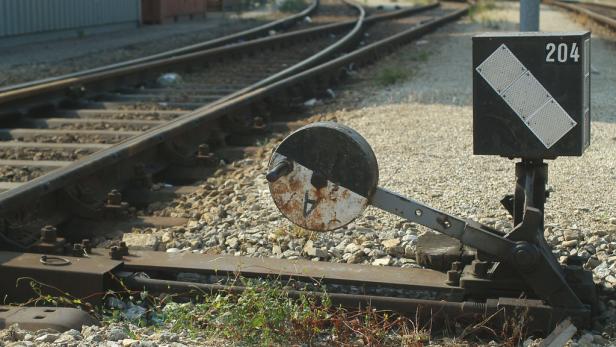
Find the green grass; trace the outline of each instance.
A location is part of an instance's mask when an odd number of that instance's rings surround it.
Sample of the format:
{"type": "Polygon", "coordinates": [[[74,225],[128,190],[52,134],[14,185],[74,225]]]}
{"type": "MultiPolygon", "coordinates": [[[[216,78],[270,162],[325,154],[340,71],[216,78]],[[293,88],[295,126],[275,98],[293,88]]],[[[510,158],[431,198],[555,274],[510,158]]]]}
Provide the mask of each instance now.
{"type": "MultiPolygon", "coordinates": [[[[416,72],[416,70],[412,64],[406,64],[406,67],[400,67],[396,61],[388,63],[388,65],[377,70],[374,78],[377,83],[382,86],[390,86],[402,82],[411,78],[416,72]]],[[[427,62],[431,54],[431,53],[424,49],[414,48],[413,49],[401,51],[398,59],[402,61],[421,62],[427,62]]]]}
{"type": "Polygon", "coordinates": [[[413,61],[423,62],[427,61],[430,55],[430,53],[429,52],[424,50],[425,51],[416,51],[408,58],[413,61]]]}
{"type": "Polygon", "coordinates": [[[187,331],[194,335],[203,334],[249,345],[272,345],[292,342],[312,341],[322,330],[318,322],[328,317],[330,306],[328,302],[318,305],[314,299],[302,297],[297,300],[291,299],[281,286],[265,286],[246,280],[244,284],[247,288],[242,294],[220,294],[204,297],[202,302],[185,304],[169,304],[162,310],[163,318],[162,322],[174,332],[187,331]]]}
{"type": "Polygon", "coordinates": [[[399,67],[395,66],[389,66],[381,69],[377,72],[376,79],[377,83],[383,86],[388,86],[396,84],[405,80],[409,78],[412,74],[412,70],[399,67]]]}
{"type": "Polygon", "coordinates": [[[468,13],[469,17],[473,22],[477,22],[481,13],[491,10],[496,8],[496,5],[495,0],[478,0],[475,5],[470,8],[468,13]]]}
{"type": "MultiPolygon", "coordinates": [[[[107,305],[103,307],[88,307],[105,324],[120,325],[132,339],[141,339],[135,327],[148,327],[148,331],[159,332],[187,333],[190,337],[208,340],[222,340],[233,345],[249,346],[326,345],[343,346],[354,345],[377,346],[423,346],[432,340],[431,320],[421,322],[386,311],[378,311],[369,307],[360,309],[344,309],[333,304],[324,288],[316,295],[290,296],[286,288],[290,283],[249,279],[237,277],[234,284],[245,288],[244,292],[231,292],[205,293],[195,288],[181,295],[152,295],[145,291],[136,292],[126,289],[120,292],[101,293],[107,305]],[[137,318],[126,316],[125,307],[140,306],[146,312],[137,318]]],[[[488,317],[483,322],[448,332],[443,336],[457,336],[456,340],[469,338],[482,343],[494,339],[516,345],[525,339],[525,320],[516,319],[503,326],[502,331],[488,329],[493,335],[481,337],[478,341],[474,336],[479,331],[485,331],[484,325],[492,318],[488,317]]],[[[29,279],[28,279],[42,296],[31,303],[78,307],[89,309],[84,300],[72,297],[66,293],[59,293],[57,297],[43,295],[40,288],[54,289],[29,279]]]]}

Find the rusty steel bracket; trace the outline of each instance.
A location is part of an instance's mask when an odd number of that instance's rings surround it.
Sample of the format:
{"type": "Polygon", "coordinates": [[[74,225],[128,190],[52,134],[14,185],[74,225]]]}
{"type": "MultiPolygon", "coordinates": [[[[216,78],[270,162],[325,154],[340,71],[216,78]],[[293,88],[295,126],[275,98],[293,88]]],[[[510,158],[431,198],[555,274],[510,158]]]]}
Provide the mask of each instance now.
{"type": "Polygon", "coordinates": [[[21,329],[36,331],[42,329],[52,329],[59,332],[63,332],[70,329],[81,330],[83,325],[101,325],[98,321],[83,311],[75,308],[57,307],[27,307],[5,306],[0,306],[0,329],[5,329],[14,324],[18,324],[21,329]]]}
{"type": "MultiPolygon", "coordinates": [[[[510,235],[517,235],[513,232],[504,236],[494,233],[491,229],[471,220],[465,221],[417,202],[381,188],[377,189],[370,201],[371,205],[459,240],[463,243],[485,253],[515,269],[515,274],[522,277],[524,281],[534,292],[537,296],[553,306],[577,310],[591,310],[585,307],[570,287],[565,279],[562,269],[551,254],[546,254],[546,248],[540,243],[533,243],[529,241],[510,239],[510,235]]],[[[532,207],[527,207],[524,220],[517,230],[524,230],[538,226],[542,217],[541,211],[532,207]]]]}

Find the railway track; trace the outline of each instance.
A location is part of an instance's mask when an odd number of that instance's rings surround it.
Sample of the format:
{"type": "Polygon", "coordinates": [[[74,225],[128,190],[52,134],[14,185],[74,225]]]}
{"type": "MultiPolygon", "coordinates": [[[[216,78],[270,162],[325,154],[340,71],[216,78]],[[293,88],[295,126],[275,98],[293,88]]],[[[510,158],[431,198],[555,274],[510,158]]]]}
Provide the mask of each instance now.
{"type": "MultiPolygon", "coordinates": [[[[179,160],[191,167],[197,145],[202,157],[212,158],[216,150],[250,143],[251,138],[285,125],[272,122],[272,110],[281,106],[281,92],[298,96],[324,90],[316,84],[312,87],[302,79],[321,75],[317,69],[311,75],[297,74],[341,53],[363,38],[361,21],[332,24],[256,40],[235,45],[88,75],[76,81],[72,79],[43,84],[22,90],[3,93],[0,97],[4,102],[4,122],[16,126],[1,130],[0,148],[4,181],[0,185],[5,191],[1,195],[3,217],[9,226],[4,235],[16,229],[22,234],[34,236],[25,244],[33,243],[43,225],[61,223],[74,214],[74,208],[54,209],[56,194],[79,197],[74,203],[89,202],[81,206],[91,211],[103,211],[107,193],[116,188],[124,188],[130,184],[135,168],[121,168],[124,164],[133,167],[137,159],[140,173],[149,176],[158,174],[179,160]],[[160,134],[177,129],[188,129],[186,124],[200,124],[205,127],[203,134],[195,135],[200,139],[191,145],[179,141],[153,161],[143,161],[121,153],[147,147],[151,139],[163,139],[160,134]],[[179,71],[185,82],[174,88],[156,87],[156,78],[164,71],[179,71]],[[36,212],[30,208],[25,219],[21,202],[34,198],[28,194],[38,194],[36,212]],[[66,98],[57,94],[80,88],[79,96],[66,98]],[[103,168],[112,172],[124,172],[129,174],[98,176],[103,168]],[[298,48],[291,43],[308,39],[312,41],[298,48]],[[227,64],[227,58],[251,56],[227,64]],[[36,193],[43,186],[52,195],[36,193]],[[52,219],[39,218],[53,210],[52,219]],[[275,65],[270,63],[273,53],[277,57],[275,65]],[[208,67],[196,70],[195,65],[202,66],[207,63],[208,67]],[[265,54],[258,54],[264,49],[271,49],[265,54]]],[[[407,27],[419,26],[412,33],[427,30],[462,13],[454,4],[442,9],[434,4],[369,17],[364,21],[378,30],[389,19],[409,21],[404,17],[422,11],[413,21],[403,24],[407,27]]],[[[201,167],[193,170],[183,182],[202,175],[210,169],[201,167]]],[[[342,60],[337,66],[335,75],[324,78],[339,77],[347,64],[342,60]]],[[[386,45],[387,40],[374,42],[386,45]]],[[[331,61],[320,68],[327,68],[331,61]]]]}
{"type": "MultiPolygon", "coordinates": [[[[167,58],[236,43],[267,36],[276,32],[282,32],[291,30],[300,24],[303,27],[310,25],[303,22],[306,17],[314,14],[319,6],[319,1],[313,1],[303,10],[295,14],[249,29],[207,41],[155,54],[128,60],[113,64],[96,67],[79,71],[22,83],[18,83],[0,87],[0,93],[5,93],[10,91],[23,89],[45,84],[61,81],[73,78],[78,78],[96,73],[144,63],[150,61],[167,58]]],[[[331,19],[332,15],[340,12],[338,8],[324,10],[326,17],[331,19]]]]}
{"type": "MultiPolygon", "coordinates": [[[[14,286],[18,278],[31,277],[62,291],[98,304],[107,290],[159,293],[222,292],[241,293],[246,289],[236,276],[263,278],[283,284],[291,297],[311,296],[320,298],[324,286],[332,303],[351,307],[370,306],[428,318],[479,321],[490,317],[497,325],[516,316],[522,308],[534,318],[529,330],[546,332],[568,314],[581,326],[588,326],[596,297],[582,269],[567,269],[567,276],[579,278],[568,286],[560,276],[553,281],[525,281],[513,275],[508,262],[495,263],[506,275],[503,283],[486,281],[488,262],[476,258],[470,265],[454,261],[447,273],[415,268],[375,268],[360,265],[183,252],[136,251],[118,243],[108,249],[92,248],[91,237],[113,230],[125,231],[145,225],[159,227],[184,225],[188,220],[178,217],[141,216],[134,212],[154,202],[179,198],[195,191],[195,184],[219,169],[219,161],[230,162],[255,149],[254,145],[268,136],[278,136],[305,124],[288,113],[309,98],[326,94],[328,88],[340,82],[351,69],[367,64],[393,49],[465,14],[469,7],[461,3],[435,3],[430,5],[369,16],[355,3],[356,19],[298,30],[223,47],[217,47],[82,75],[77,78],[14,88],[0,94],[0,121],[7,126],[1,132],[0,153],[5,173],[8,167],[36,168],[40,170],[1,184],[6,190],[0,194],[0,236],[6,249],[28,253],[4,251],[0,273],[7,286],[2,288],[9,301],[23,301],[35,294],[26,282],[14,286]],[[158,78],[168,72],[178,73],[183,82],[162,85],[158,78]],[[472,288],[461,286],[460,276],[472,277],[472,288]],[[174,183],[175,187],[164,187],[163,181],[174,183]],[[568,307],[558,306],[561,297],[568,307]]],[[[470,243],[500,260],[498,251],[514,245],[522,260],[535,248],[506,239],[501,232],[445,216],[428,223],[429,215],[440,213],[422,205],[404,217],[470,243]]],[[[522,279],[538,279],[542,272],[559,275],[563,270],[542,256],[543,268],[522,279]]],[[[212,187],[217,195],[231,194],[228,187],[212,187]]],[[[533,182],[523,188],[533,192],[533,182]]],[[[389,208],[387,201],[380,208],[389,208]]],[[[404,215],[399,209],[393,214],[404,215]]]]}
{"type": "MultiPolygon", "coordinates": [[[[169,226],[187,223],[183,218],[137,216],[127,205],[141,208],[153,202],[171,199],[195,191],[194,183],[217,171],[220,160],[227,162],[237,159],[265,137],[287,132],[301,126],[303,122],[290,116],[288,111],[309,98],[320,95],[344,78],[350,69],[367,64],[400,45],[461,16],[468,10],[462,3],[436,3],[425,6],[366,17],[360,8],[356,20],[305,29],[225,47],[220,47],[81,76],[77,81],[58,81],[0,94],[2,122],[18,126],[1,130],[0,153],[4,171],[8,165],[38,168],[43,175],[26,176],[26,180],[2,183],[6,191],[0,193],[1,236],[7,249],[48,254],[70,252],[57,258],[41,258],[40,254],[3,252],[4,282],[12,284],[19,277],[36,277],[45,271],[47,283],[79,297],[88,297],[95,302],[101,298],[90,294],[109,290],[109,277],[122,278],[123,288],[138,291],[187,293],[192,289],[208,292],[241,292],[246,289],[236,281],[237,275],[281,280],[293,298],[307,294],[318,296],[318,288],[325,286],[333,303],[349,306],[369,305],[410,315],[427,306],[430,319],[438,316],[471,319],[493,315],[507,320],[506,309],[523,307],[546,318],[534,322],[533,329],[544,331],[550,330],[562,314],[538,300],[524,300],[513,296],[502,298],[488,292],[468,298],[463,287],[452,285],[448,274],[421,269],[379,268],[378,272],[367,266],[218,255],[127,250],[122,244],[106,249],[92,249],[89,241],[81,240],[109,230],[128,230],[138,225],[169,226]],[[159,75],[171,71],[182,76],[182,84],[161,87],[157,82],[159,75]],[[174,188],[152,189],[153,183],[174,182],[174,188]],[[65,267],[49,267],[51,261],[60,261],[65,267]]],[[[27,299],[31,292],[27,285],[3,287],[12,300],[27,299]]],[[[585,308],[579,312],[567,311],[584,323],[589,313],[585,308]]]]}
{"type": "Polygon", "coordinates": [[[588,17],[594,21],[613,30],[616,30],[616,6],[598,3],[554,1],[553,3],[558,6],[582,15],[588,17]]]}

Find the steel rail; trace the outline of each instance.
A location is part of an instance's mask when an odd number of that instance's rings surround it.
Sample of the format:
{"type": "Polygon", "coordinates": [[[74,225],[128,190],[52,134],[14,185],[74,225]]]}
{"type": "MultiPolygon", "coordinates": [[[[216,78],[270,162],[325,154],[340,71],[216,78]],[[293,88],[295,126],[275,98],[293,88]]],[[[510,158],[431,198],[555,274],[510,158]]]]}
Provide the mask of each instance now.
{"type": "MultiPolygon", "coordinates": [[[[386,310],[408,315],[413,315],[422,310],[433,318],[445,316],[452,318],[458,318],[462,316],[491,315],[497,311],[496,299],[487,304],[483,303],[466,301],[461,302],[441,301],[423,299],[405,298],[360,294],[330,293],[311,291],[285,289],[285,293],[291,298],[298,299],[303,296],[321,299],[328,298],[334,306],[341,306],[350,308],[367,307],[376,307],[380,310],[386,310]]],[[[169,293],[190,295],[190,293],[196,291],[204,294],[217,293],[227,293],[240,294],[248,290],[244,286],[198,283],[133,276],[131,275],[118,276],[126,288],[136,291],[146,290],[153,293],[169,293]]]]}
{"type": "Polygon", "coordinates": [[[274,30],[285,29],[292,26],[298,21],[312,14],[319,7],[319,0],[314,0],[307,8],[295,14],[249,29],[203,42],[186,46],[147,56],[107,65],[71,73],[38,80],[31,81],[3,87],[0,87],[0,94],[17,89],[29,88],[38,85],[69,79],[79,78],[91,74],[144,63],[156,60],[168,58],[222,46],[237,43],[244,40],[251,40],[269,34],[270,30],[274,30]]]}
{"type": "MultiPolygon", "coordinates": [[[[95,95],[103,90],[121,86],[131,81],[141,79],[148,74],[153,75],[171,69],[181,69],[187,65],[194,64],[202,64],[206,61],[224,59],[225,57],[239,55],[250,50],[264,49],[278,45],[283,45],[296,42],[328,32],[338,32],[355,26],[355,21],[346,21],[341,23],[335,23],[289,33],[285,33],[272,37],[261,38],[229,46],[215,48],[168,58],[159,59],[135,65],[116,68],[104,71],[86,74],[80,77],[60,80],[7,91],[0,94],[0,120],[6,118],[25,113],[32,108],[50,105],[57,105],[63,100],[69,99],[74,94],[90,94],[95,95]]],[[[387,13],[371,16],[365,19],[366,24],[372,23],[383,20],[396,18],[431,9],[438,6],[437,2],[428,5],[409,8],[387,13]]]]}
{"type": "MultiPolygon", "coordinates": [[[[350,64],[360,64],[365,63],[391,50],[396,46],[407,42],[465,14],[469,8],[466,4],[461,8],[441,17],[428,21],[380,41],[365,46],[352,52],[269,85],[250,92],[238,98],[210,107],[203,107],[187,114],[170,123],[122,142],[113,147],[99,151],[79,161],[28,182],[18,187],[0,194],[0,213],[7,218],[36,208],[32,206],[51,206],[64,210],[57,210],[58,214],[69,214],[70,206],[58,206],[58,201],[62,201],[64,190],[85,179],[98,181],[103,180],[110,187],[121,187],[129,181],[133,174],[129,168],[136,162],[146,162],[155,163],[160,160],[156,154],[176,142],[187,141],[196,146],[210,130],[211,122],[227,115],[235,113],[253,104],[281,96],[295,87],[323,82],[328,83],[343,75],[350,64]],[[116,177],[99,177],[107,174],[116,177]]],[[[160,170],[164,165],[152,164],[160,170]]]]}
{"type": "MultiPolygon", "coordinates": [[[[557,1],[553,1],[552,3],[558,6],[566,9],[580,14],[585,15],[599,23],[608,27],[616,31],[616,18],[610,17],[599,13],[590,9],[584,7],[585,3],[580,3],[557,1]]],[[[599,7],[604,7],[616,12],[616,7],[608,5],[592,3],[588,5],[599,7]]]]}

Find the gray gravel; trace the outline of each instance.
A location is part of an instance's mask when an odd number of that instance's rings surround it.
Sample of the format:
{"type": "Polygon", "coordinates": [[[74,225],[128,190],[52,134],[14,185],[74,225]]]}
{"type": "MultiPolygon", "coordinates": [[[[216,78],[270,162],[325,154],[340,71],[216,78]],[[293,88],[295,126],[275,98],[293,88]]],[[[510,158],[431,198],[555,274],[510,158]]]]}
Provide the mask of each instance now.
{"type": "Polygon", "coordinates": [[[72,329],[62,333],[50,329],[40,330],[36,332],[30,332],[22,330],[15,325],[0,331],[0,345],[10,347],[21,347],[40,346],[49,347],[53,346],[72,347],[92,347],[96,346],[117,347],[174,347],[197,346],[229,346],[230,344],[220,340],[207,340],[202,337],[191,337],[188,332],[173,333],[164,330],[158,331],[145,327],[141,327],[131,324],[111,324],[104,327],[90,326],[84,326],[80,331],[72,329]]]}
{"type": "Polygon", "coordinates": [[[285,15],[280,13],[267,13],[261,11],[259,16],[250,16],[248,12],[245,18],[234,15],[223,16],[214,13],[204,20],[197,20],[164,25],[148,25],[133,29],[78,38],[65,39],[3,48],[0,52],[0,86],[41,79],[145,56],[205,41],[258,26],[285,15]]]}

